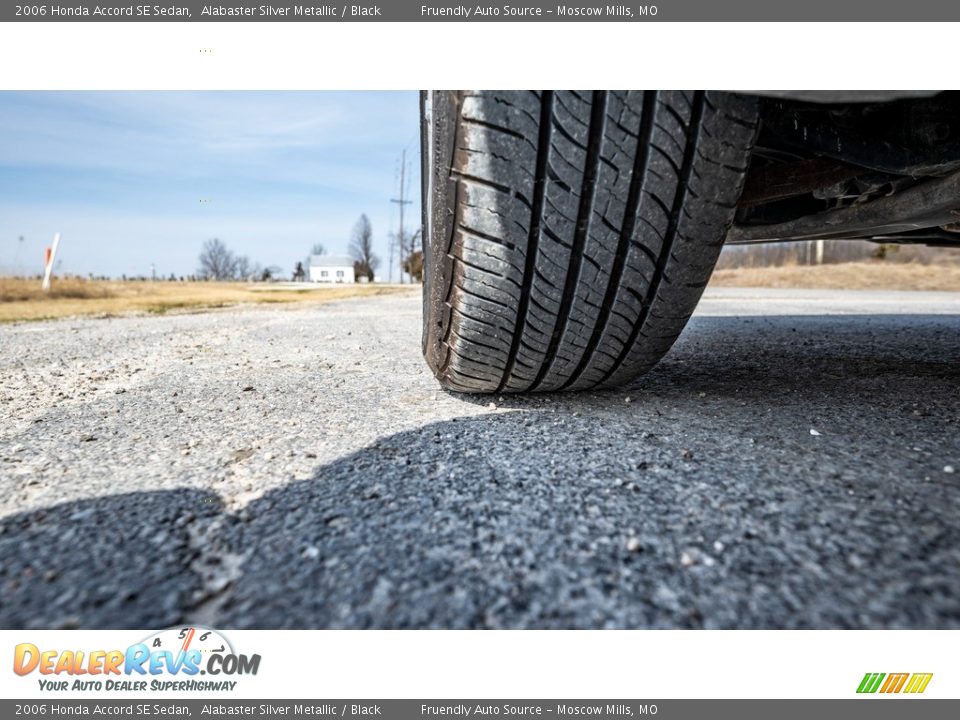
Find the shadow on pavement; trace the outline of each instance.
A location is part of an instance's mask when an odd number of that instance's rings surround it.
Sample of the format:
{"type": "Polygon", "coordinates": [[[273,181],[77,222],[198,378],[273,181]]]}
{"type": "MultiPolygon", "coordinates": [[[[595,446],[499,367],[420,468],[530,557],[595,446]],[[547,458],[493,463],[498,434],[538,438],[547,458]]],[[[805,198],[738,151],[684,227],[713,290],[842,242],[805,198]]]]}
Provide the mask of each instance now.
{"type": "Polygon", "coordinates": [[[943,469],[960,464],[960,318],[949,316],[698,318],[665,362],[631,390],[497,400],[499,411],[394,434],[363,450],[318,468],[315,477],[268,493],[234,514],[225,513],[217,496],[186,490],[122,495],[69,504],[4,519],[0,536],[2,626],[144,627],[193,619],[198,605],[216,609],[211,621],[223,627],[510,627],[960,628],[960,475],[943,469]],[[240,556],[231,582],[211,589],[201,569],[240,556]]]}
{"type": "Polygon", "coordinates": [[[190,568],[195,552],[190,549],[191,525],[212,520],[222,512],[222,502],[217,494],[185,489],[123,494],[57,505],[44,509],[0,519],[0,628],[87,628],[120,627],[143,628],[163,627],[176,622],[201,589],[199,577],[190,568]]]}

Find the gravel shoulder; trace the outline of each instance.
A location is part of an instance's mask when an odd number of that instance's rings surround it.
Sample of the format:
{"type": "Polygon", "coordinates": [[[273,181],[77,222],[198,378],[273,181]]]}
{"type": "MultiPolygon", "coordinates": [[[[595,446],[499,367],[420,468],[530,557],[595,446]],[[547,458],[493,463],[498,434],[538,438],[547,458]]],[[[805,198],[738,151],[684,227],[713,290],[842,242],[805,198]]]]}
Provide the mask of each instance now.
{"type": "Polygon", "coordinates": [[[634,387],[616,392],[497,398],[441,392],[419,354],[420,298],[414,293],[308,306],[230,309],[207,314],[72,320],[0,326],[0,568],[0,627],[157,627],[187,621],[231,627],[409,627],[960,628],[960,294],[711,288],[682,339],[661,365],[634,387]]]}

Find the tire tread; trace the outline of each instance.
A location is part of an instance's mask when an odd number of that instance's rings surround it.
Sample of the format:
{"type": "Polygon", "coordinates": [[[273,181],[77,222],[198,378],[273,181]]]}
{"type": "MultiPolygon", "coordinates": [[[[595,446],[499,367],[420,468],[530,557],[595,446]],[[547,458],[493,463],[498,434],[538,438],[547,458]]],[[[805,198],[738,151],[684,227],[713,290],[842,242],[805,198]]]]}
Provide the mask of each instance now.
{"type": "MultiPolygon", "coordinates": [[[[635,91],[553,92],[481,91],[460,94],[447,118],[453,139],[448,176],[453,189],[446,194],[449,232],[429,238],[425,302],[425,354],[438,379],[449,389],[468,392],[510,392],[572,390],[624,384],[651,368],[668,350],[683,329],[707,283],[738,202],[758,124],[754,99],[721,92],[635,91]]],[[[442,179],[443,167],[426,169],[442,179]]]]}

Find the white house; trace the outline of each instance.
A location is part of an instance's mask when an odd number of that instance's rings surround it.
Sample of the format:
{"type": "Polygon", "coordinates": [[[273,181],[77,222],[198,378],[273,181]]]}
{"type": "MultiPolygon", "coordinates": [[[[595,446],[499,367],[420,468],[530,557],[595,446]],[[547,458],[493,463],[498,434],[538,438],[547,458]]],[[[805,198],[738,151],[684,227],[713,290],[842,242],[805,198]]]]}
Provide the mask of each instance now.
{"type": "Polygon", "coordinates": [[[310,282],[337,283],[355,283],[353,260],[347,256],[317,255],[311,255],[308,259],[307,277],[310,282]]]}

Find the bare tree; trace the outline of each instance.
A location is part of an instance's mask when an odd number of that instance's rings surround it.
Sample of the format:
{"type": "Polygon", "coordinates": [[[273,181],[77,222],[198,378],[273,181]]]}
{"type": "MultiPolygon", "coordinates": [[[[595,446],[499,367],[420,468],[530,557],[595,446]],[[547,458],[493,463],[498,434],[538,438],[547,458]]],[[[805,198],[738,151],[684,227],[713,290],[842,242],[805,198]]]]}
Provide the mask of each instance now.
{"type": "Polygon", "coordinates": [[[391,240],[396,246],[400,253],[401,269],[400,283],[404,282],[403,273],[411,274],[411,280],[419,281],[419,277],[413,277],[407,267],[407,263],[413,256],[418,251],[422,253],[421,230],[419,228],[411,234],[404,228],[402,232],[394,231],[390,234],[391,240]]]}
{"type": "Polygon", "coordinates": [[[367,216],[363,213],[355,224],[349,247],[350,254],[354,261],[355,274],[358,278],[365,275],[371,282],[374,278],[374,272],[381,260],[373,251],[372,226],[367,216]]]}
{"type": "Polygon", "coordinates": [[[283,272],[282,268],[272,265],[273,266],[268,266],[262,269],[260,275],[260,281],[266,282],[278,279],[282,276],[283,272]]]}
{"type": "Polygon", "coordinates": [[[423,254],[421,250],[415,250],[404,260],[403,269],[415,282],[422,282],[423,276],[423,254]]]}
{"type": "Polygon", "coordinates": [[[237,261],[233,254],[227,247],[224,242],[216,237],[205,242],[199,258],[200,266],[198,273],[201,277],[214,280],[228,280],[234,278],[237,270],[237,261]]]}
{"type": "Polygon", "coordinates": [[[248,256],[244,255],[235,257],[235,274],[236,278],[242,280],[247,279],[257,273],[257,266],[250,260],[248,256]]]}

